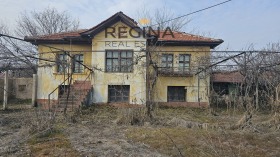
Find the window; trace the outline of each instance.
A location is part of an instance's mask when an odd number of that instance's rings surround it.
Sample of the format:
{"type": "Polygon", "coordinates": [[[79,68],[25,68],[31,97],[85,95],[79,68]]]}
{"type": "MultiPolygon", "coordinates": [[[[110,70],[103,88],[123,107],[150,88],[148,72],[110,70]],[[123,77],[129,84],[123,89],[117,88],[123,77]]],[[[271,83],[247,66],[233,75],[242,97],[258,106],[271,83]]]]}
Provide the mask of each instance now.
{"type": "Polygon", "coordinates": [[[83,62],[84,57],[83,54],[76,54],[78,55],[74,55],[74,59],[76,60],[73,60],[73,73],[83,73],[84,71],[83,62]],[[80,64],[81,62],[82,64],[80,64]]]}
{"type": "Polygon", "coordinates": [[[109,72],[132,72],[133,66],[132,62],[133,60],[133,52],[131,51],[121,50],[117,50],[115,51],[106,51],[106,71],[109,72]]]}
{"type": "Polygon", "coordinates": [[[189,71],[190,65],[190,55],[188,54],[183,54],[179,55],[179,70],[182,71],[189,71]]]}
{"type": "Polygon", "coordinates": [[[108,88],[108,98],[109,102],[129,102],[129,98],[130,86],[128,85],[109,85],[108,88]]]}
{"type": "Polygon", "coordinates": [[[18,90],[19,92],[23,92],[26,91],[26,85],[18,85],[18,90]]]}
{"type": "Polygon", "coordinates": [[[165,68],[169,68],[173,67],[173,55],[171,54],[162,54],[161,59],[161,67],[165,68]]]}
{"type": "Polygon", "coordinates": [[[168,91],[167,95],[168,99],[168,102],[182,102],[186,101],[186,90],[184,86],[168,86],[168,91]]]}
{"type": "Polygon", "coordinates": [[[57,57],[57,72],[61,73],[66,71],[67,63],[67,55],[65,54],[58,54],[57,57]]]}

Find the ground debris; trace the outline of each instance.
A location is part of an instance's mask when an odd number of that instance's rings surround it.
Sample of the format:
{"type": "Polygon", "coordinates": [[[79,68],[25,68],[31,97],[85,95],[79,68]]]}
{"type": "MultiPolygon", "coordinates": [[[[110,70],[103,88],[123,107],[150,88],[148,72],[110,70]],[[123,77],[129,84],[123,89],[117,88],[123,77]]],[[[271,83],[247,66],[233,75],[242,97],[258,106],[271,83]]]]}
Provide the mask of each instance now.
{"type": "Polygon", "coordinates": [[[83,156],[109,156],[107,157],[116,156],[132,156],[147,157],[145,156],[157,157],[166,156],[161,154],[156,151],[151,149],[144,144],[138,143],[134,143],[125,137],[124,133],[127,128],[123,126],[119,127],[111,125],[95,126],[89,126],[79,125],[78,127],[70,126],[66,131],[73,146],[83,156]]]}

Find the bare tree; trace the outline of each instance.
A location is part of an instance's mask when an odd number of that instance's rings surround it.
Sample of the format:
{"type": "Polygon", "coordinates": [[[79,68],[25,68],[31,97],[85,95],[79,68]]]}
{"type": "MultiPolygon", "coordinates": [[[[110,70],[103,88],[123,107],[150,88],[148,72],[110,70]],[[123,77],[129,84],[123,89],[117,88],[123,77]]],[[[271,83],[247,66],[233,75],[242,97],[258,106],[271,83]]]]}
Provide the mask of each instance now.
{"type": "Polygon", "coordinates": [[[33,11],[31,12],[26,12],[26,11],[22,13],[17,22],[17,27],[15,31],[17,35],[22,37],[27,36],[33,36],[50,34],[63,32],[68,31],[73,31],[78,29],[79,25],[79,20],[74,18],[69,14],[65,11],[60,12],[55,8],[46,8],[46,9],[40,12],[33,11]]]}
{"type": "MultiPolygon", "coordinates": [[[[0,70],[6,70],[19,68],[23,68],[23,67],[27,68],[32,69],[35,74],[37,69],[35,65],[36,61],[34,59],[27,57],[30,56],[36,56],[37,52],[37,51],[33,45],[24,43],[25,42],[15,40],[8,37],[1,37],[0,40],[0,61],[1,59],[0,66],[0,70]]],[[[0,33],[3,34],[12,34],[8,27],[3,24],[0,24],[0,33]]]]}
{"type": "MultiPolygon", "coordinates": [[[[66,31],[70,31],[77,30],[79,26],[79,20],[72,17],[65,11],[60,12],[54,8],[47,8],[40,12],[34,12],[36,11],[22,13],[17,22],[17,27],[13,30],[9,30],[7,26],[3,23],[0,23],[0,33],[12,36],[17,36],[21,38],[25,36],[33,36],[49,34],[57,33],[66,31]],[[10,32],[16,32],[14,33],[10,32]]],[[[30,58],[30,56],[36,57],[38,55],[36,46],[20,41],[7,37],[2,36],[0,39],[0,61],[1,59],[0,68],[6,67],[4,69],[8,69],[12,67],[28,67],[32,69],[35,74],[37,70],[37,59],[30,58]]]]}
{"type": "Polygon", "coordinates": [[[187,17],[184,17],[175,19],[173,19],[177,17],[170,9],[165,6],[164,7],[156,9],[152,12],[149,10],[145,8],[139,9],[139,12],[138,10],[137,15],[138,19],[142,20],[146,20],[144,21],[138,21],[140,22],[140,26],[150,26],[154,28],[158,28],[159,26],[160,30],[162,30],[166,29],[168,26],[173,31],[182,31],[182,29],[192,20],[187,17]]]}
{"type": "MultiPolygon", "coordinates": [[[[232,58],[230,64],[236,64],[237,69],[243,77],[244,79],[240,86],[239,90],[241,97],[234,97],[234,99],[241,99],[239,100],[229,100],[239,102],[236,107],[245,107],[247,111],[257,110],[262,109],[269,109],[274,107],[277,100],[276,97],[278,95],[278,91],[280,78],[279,74],[280,70],[279,66],[280,64],[280,52],[279,54],[280,48],[279,43],[270,43],[264,48],[258,51],[254,49],[253,45],[251,45],[243,52],[242,50],[242,55],[232,58]]],[[[228,56],[224,52],[220,57],[224,54],[224,58],[228,56]]],[[[228,66],[227,69],[229,69],[230,65],[224,64],[228,66]]]]}

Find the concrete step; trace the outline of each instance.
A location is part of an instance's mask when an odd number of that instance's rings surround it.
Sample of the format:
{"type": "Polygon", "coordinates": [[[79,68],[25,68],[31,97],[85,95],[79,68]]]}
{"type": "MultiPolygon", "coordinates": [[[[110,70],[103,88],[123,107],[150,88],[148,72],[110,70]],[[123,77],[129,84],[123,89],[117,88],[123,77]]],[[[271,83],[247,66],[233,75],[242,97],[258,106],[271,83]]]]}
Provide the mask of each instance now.
{"type": "MultiPolygon", "coordinates": [[[[69,96],[68,99],[68,101],[77,101],[81,99],[77,97],[76,97],[69,96]]],[[[64,97],[60,97],[59,100],[62,101],[66,101],[67,100],[67,96],[62,96],[64,97]]]]}
{"type": "Polygon", "coordinates": [[[74,84],[91,84],[91,82],[89,81],[79,81],[77,80],[72,83],[74,84]]]}
{"type": "MultiPolygon", "coordinates": [[[[86,94],[91,90],[81,90],[71,89],[69,93],[69,95],[82,94],[86,94]]],[[[64,92],[63,95],[67,95],[68,94],[68,90],[67,92],[64,92]]]]}
{"type": "Polygon", "coordinates": [[[59,112],[63,112],[66,105],[67,103],[67,111],[72,111],[80,107],[89,93],[93,86],[92,86],[90,81],[81,81],[77,80],[71,85],[69,93],[66,90],[59,98],[59,104],[52,108],[59,112]],[[67,99],[68,96],[68,101],[67,99]]]}
{"type": "Polygon", "coordinates": [[[70,99],[79,99],[84,97],[89,93],[85,93],[81,92],[83,93],[75,93],[69,94],[69,98],[67,94],[64,94],[59,97],[59,99],[63,99],[61,98],[67,99],[67,97],[70,99]]]}
{"type": "Polygon", "coordinates": [[[79,97],[69,97],[67,100],[67,97],[63,97],[59,98],[59,102],[75,102],[80,101],[81,102],[85,100],[86,96],[83,96],[79,97]]]}

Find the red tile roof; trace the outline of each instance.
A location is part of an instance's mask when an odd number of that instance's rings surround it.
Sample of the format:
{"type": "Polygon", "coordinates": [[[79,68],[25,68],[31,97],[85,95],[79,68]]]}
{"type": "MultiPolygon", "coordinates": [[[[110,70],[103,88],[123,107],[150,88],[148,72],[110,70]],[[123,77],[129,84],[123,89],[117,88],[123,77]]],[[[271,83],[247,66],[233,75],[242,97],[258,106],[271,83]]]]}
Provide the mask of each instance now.
{"type": "Polygon", "coordinates": [[[26,37],[25,38],[25,39],[29,40],[27,39],[47,40],[61,40],[67,37],[80,37],[80,33],[85,31],[88,29],[80,29],[80,30],[68,32],[64,32],[58,33],[47,35],[38,36],[26,37]]]}
{"type": "Polygon", "coordinates": [[[169,31],[166,32],[166,35],[164,35],[164,31],[161,31],[158,39],[160,41],[193,41],[210,42],[220,42],[223,40],[219,39],[215,39],[201,36],[197,35],[195,35],[183,32],[173,31],[172,30],[173,37],[169,31]]]}
{"type": "MultiPolygon", "coordinates": [[[[137,23],[131,18],[121,12],[118,12],[109,18],[105,20],[99,24],[89,29],[84,29],[71,32],[58,33],[54,34],[40,36],[30,37],[25,37],[25,40],[31,42],[35,44],[42,43],[56,43],[54,42],[66,43],[66,38],[70,38],[74,40],[71,41],[83,42],[88,43],[87,37],[88,38],[92,37],[96,34],[103,30],[110,25],[110,26],[117,21],[121,21],[127,24],[131,27],[136,27],[137,23]]],[[[164,35],[164,31],[160,31],[160,35],[159,36],[158,41],[163,42],[167,45],[167,44],[188,45],[195,46],[193,45],[202,46],[209,46],[213,48],[217,46],[223,42],[223,40],[204,37],[202,36],[194,35],[183,32],[173,31],[172,32],[174,36],[170,35],[170,31],[167,31],[167,34],[164,35]]]]}
{"type": "MultiPolygon", "coordinates": [[[[172,35],[168,34],[167,34],[163,36],[163,31],[161,31],[158,40],[161,41],[180,41],[199,42],[222,42],[222,40],[218,39],[209,38],[201,36],[190,34],[183,32],[173,32],[174,38],[172,35]]],[[[38,36],[32,37],[27,37],[24,39],[29,40],[63,40],[64,38],[71,37],[81,37],[80,33],[87,31],[87,29],[83,29],[75,31],[58,33],[47,35],[38,36]]]]}
{"type": "Polygon", "coordinates": [[[239,71],[232,71],[228,72],[217,72],[212,74],[212,82],[217,82],[232,83],[242,83],[244,80],[244,76],[242,75],[241,74],[239,71]]]}

